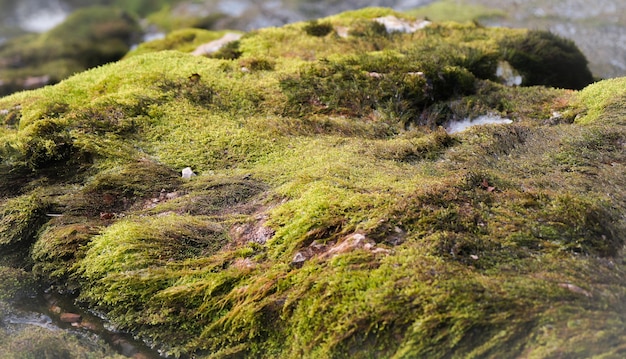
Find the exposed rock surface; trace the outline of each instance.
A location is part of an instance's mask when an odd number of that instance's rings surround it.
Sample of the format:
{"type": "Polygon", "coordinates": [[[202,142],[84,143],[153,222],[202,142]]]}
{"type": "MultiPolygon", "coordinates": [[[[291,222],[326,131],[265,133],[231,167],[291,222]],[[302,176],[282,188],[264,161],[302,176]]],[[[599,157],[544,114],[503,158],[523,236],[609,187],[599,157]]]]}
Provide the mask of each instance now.
{"type": "Polygon", "coordinates": [[[191,53],[198,56],[205,56],[210,55],[218,51],[227,44],[237,40],[241,38],[242,34],[236,33],[231,33],[229,32],[219,39],[210,42],[199,46],[191,53]]]}

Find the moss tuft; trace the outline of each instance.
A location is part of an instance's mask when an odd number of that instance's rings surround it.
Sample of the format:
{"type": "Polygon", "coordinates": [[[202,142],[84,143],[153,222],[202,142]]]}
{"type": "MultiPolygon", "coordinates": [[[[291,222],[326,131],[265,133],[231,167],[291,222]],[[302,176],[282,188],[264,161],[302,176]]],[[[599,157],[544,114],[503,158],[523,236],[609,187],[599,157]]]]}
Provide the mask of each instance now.
{"type": "MultiPolygon", "coordinates": [[[[390,32],[374,18],[389,15],[412,22],[416,19],[389,9],[371,8],[318,20],[335,28],[337,35],[310,36],[305,22],[250,32],[212,59],[186,53],[201,38],[219,35],[190,29],[143,48],[147,52],[76,75],[54,86],[0,98],[0,181],[1,207],[0,234],[5,264],[30,268],[40,279],[77,292],[82,304],[105,315],[117,329],[134,333],[172,357],[471,357],[611,355],[624,335],[626,293],[623,254],[626,210],[622,80],[602,81],[579,91],[539,87],[506,87],[494,77],[498,62],[518,56],[534,60],[520,64],[520,71],[548,63],[537,71],[553,71],[553,56],[583,66],[572,47],[553,36],[519,29],[484,28],[476,24],[434,23],[413,33],[390,32]],[[476,126],[450,134],[442,126],[483,116],[510,119],[513,123],[476,126]],[[182,179],[180,171],[189,166],[197,176],[182,179]]],[[[17,293],[10,279],[6,293],[17,293]]],[[[0,335],[1,347],[10,341],[0,335]]]]}
{"type": "Polygon", "coordinates": [[[6,260],[10,261],[15,260],[22,265],[26,264],[26,255],[36,238],[36,234],[44,223],[49,219],[46,215],[47,211],[50,207],[50,203],[40,197],[40,193],[34,192],[4,201],[0,209],[1,216],[0,223],[0,244],[3,253],[2,260],[6,260]]]}
{"type": "MultiPolygon", "coordinates": [[[[9,267],[0,266],[0,303],[18,303],[29,298],[32,298],[37,290],[35,281],[31,274],[21,269],[17,269],[9,267]]],[[[0,320],[2,317],[2,310],[0,310],[0,320]]]]}
{"type": "Polygon", "coordinates": [[[539,85],[580,90],[593,82],[593,77],[587,66],[587,60],[573,42],[560,37],[549,32],[541,31],[530,31],[526,36],[518,39],[505,40],[502,45],[505,59],[516,69],[522,73],[524,86],[539,85]]]}

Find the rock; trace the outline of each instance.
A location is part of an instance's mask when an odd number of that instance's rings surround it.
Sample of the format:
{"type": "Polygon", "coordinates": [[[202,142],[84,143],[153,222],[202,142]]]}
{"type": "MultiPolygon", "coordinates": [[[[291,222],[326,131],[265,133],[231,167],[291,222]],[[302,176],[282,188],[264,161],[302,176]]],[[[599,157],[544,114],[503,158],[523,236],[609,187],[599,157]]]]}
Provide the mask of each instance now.
{"type": "Polygon", "coordinates": [[[511,124],[513,121],[507,118],[504,118],[496,114],[487,114],[472,119],[468,117],[463,120],[459,121],[454,121],[450,122],[446,125],[446,129],[447,133],[452,134],[456,133],[461,132],[472,126],[494,124],[511,124]]]}
{"type": "Polygon", "coordinates": [[[30,76],[24,79],[22,85],[25,89],[32,89],[42,87],[46,85],[50,84],[51,78],[49,75],[44,75],[42,76],[30,76]]]}
{"type": "Polygon", "coordinates": [[[237,258],[232,264],[232,266],[238,269],[242,270],[255,268],[256,264],[249,258],[237,258]]]}
{"type": "Polygon", "coordinates": [[[356,249],[361,248],[368,250],[373,250],[377,244],[374,241],[368,238],[364,235],[360,233],[355,233],[345,238],[343,241],[342,241],[328,250],[324,255],[324,257],[328,257],[333,256],[337,254],[345,253],[356,249]]]}
{"type": "Polygon", "coordinates": [[[189,179],[195,176],[197,176],[196,175],[191,168],[192,167],[187,167],[182,170],[182,178],[187,179],[189,179]]]}
{"type": "Polygon", "coordinates": [[[200,56],[207,56],[213,54],[219,50],[225,45],[231,42],[238,40],[243,36],[239,33],[227,33],[221,38],[201,45],[196,48],[192,53],[193,55],[200,56]]]}
{"type": "Polygon", "coordinates": [[[258,222],[254,223],[248,223],[234,226],[231,230],[231,234],[236,241],[240,243],[255,243],[263,245],[270,239],[274,236],[275,232],[274,230],[268,227],[264,226],[264,224],[267,219],[264,215],[259,218],[257,218],[258,222]]]}
{"type": "Polygon", "coordinates": [[[496,76],[501,79],[502,83],[508,86],[520,86],[523,80],[522,77],[517,70],[516,70],[506,61],[499,61],[498,66],[496,70],[496,76]]]}
{"type": "Polygon", "coordinates": [[[291,265],[298,268],[302,266],[307,259],[303,253],[299,252],[297,252],[294,256],[292,260],[291,265]]]}
{"type": "Polygon", "coordinates": [[[565,288],[566,289],[574,293],[581,294],[587,297],[592,297],[592,294],[589,292],[576,285],[568,283],[559,283],[559,287],[565,288]]]}
{"type": "Polygon", "coordinates": [[[318,252],[318,253],[322,251],[326,248],[326,245],[322,243],[321,243],[316,240],[317,241],[313,241],[309,246],[310,249],[314,252],[318,252]]]}
{"type": "Polygon", "coordinates": [[[76,323],[80,322],[82,318],[81,315],[73,313],[63,313],[60,315],[60,319],[62,322],[71,323],[76,323]]]}
{"type": "Polygon", "coordinates": [[[335,31],[339,37],[346,38],[347,38],[349,34],[349,30],[347,27],[343,26],[336,26],[335,29],[335,31]]]}
{"type": "Polygon", "coordinates": [[[374,254],[391,254],[392,251],[388,249],[384,248],[377,247],[375,248],[374,248],[370,251],[374,254]]]}
{"type": "Polygon", "coordinates": [[[385,26],[388,33],[398,32],[411,33],[415,32],[428,26],[432,23],[427,20],[419,20],[411,21],[400,19],[392,15],[388,15],[388,16],[377,18],[373,20],[385,26]]]}
{"type": "Polygon", "coordinates": [[[80,327],[87,330],[91,331],[95,331],[94,332],[98,330],[98,328],[97,324],[92,322],[86,321],[81,321],[80,323],[80,327]]]}

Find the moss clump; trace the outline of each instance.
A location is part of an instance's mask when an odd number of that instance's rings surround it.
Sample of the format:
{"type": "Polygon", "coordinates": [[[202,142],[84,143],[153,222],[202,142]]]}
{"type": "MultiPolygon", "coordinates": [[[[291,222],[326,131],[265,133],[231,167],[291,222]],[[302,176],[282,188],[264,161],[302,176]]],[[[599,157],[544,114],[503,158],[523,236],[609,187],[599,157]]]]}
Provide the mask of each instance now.
{"type": "MultiPolygon", "coordinates": [[[[33,296],[36,291],[36,285],[34,279],[31,274],[23,270],[4,266],[0,266],[0,302],[7,303],[14,303],[19,302],[33,296]]],[[[0,319],[2,319],[2,310],[0,310],[0,319]]]]}
{"type": "Polygon", "coordinates": [[[530,31],[525,37],[513,40],[505,40],[503,44],[505,59],[516,69],[522,73],[523,79],[522,84],[527,86],[540,85],[573,89],[581,89],[593,82],[593,77],[587,66],[587,61],[585,57],[572,41],[565,39],[546,31],[530,31]]]}
{"type": "Polygon", "coordinates": [[[12,198],[4,201],[7,233],[29,245],[22,247],[40,278],[77,291],[83,304],[104,313],[117,328],[135,333],[173,356],[320,357],[466,357],[539,356],[612,355],[614,345],[624,336],[625,270],[623,256],[626,205],[624,165],[621,80],[600,82],[579,92],[545,87],[505,87],[495,76],[498,62],[505,59],[508,44],[518,44],[535,35],[525,30],[489,29],[473,24],[437,23],[412,33],[388,32],[375,18],[394,14],[401,22],[415,19],[379,7],[320,19],[345,33],[310,37],[301,23],[247,33],[234,46],[238,54],[231,59],[198,57],[179,51],[153,51],[82,73],[55,86],[0,99],[6,125],[0,132],[0,171],[27,176],[0,176],[0,184],[12,198]],[[459,133],[447,133],[443,126],[482,115],[511,119],[512,123],[472,127],[459,133]],[[600,336],[595,318],[612,318],[600,336]],[[180,178],[180,170],[189,166],[197,176],[180,178]],[[41,207],[55,217],[44,225],[41,207]],[[37,197],[44,203],[28,210],[37,197]],[[25,151],[30,142],[39,151],[25,151]]]}
{"type": "Polygon", "coordinates": [[[36,239],[36,234],[42,225],[47,221],[46,213],[50,205],[45,199],[40,198],[39,193],[36,192],[3,201],[0,211],[1,215],[0,224],[0,246],[3,250],[2,257],[3,261],[22,263],[26,260],[25,254],[29,252],[29,248],[36,239]]]}
{"type": "Polygon", "coordinates": [[[354,58],[343,59],[337,62],[329,60],[321,62],[319,66],[302,73],[297,77],[283,80],[282,86],[288,97],[287,110],[289,114],[303,115],[312,113],[337,114],[353,117],[365,116],[377,110],[407,126],[414,122],[424,124],[419,116],[427,107],[450,98],[473,93],[475,77],[465,69],[439,62],[435,65],[415,57],[388,52],[379,54],[369,54],[354,58]]]}
{"type": "Polygon", "coordinates": [[[87,357],[97,359],[121,359],[126,357],[118,354],[105,344],[97,340],[93,340],[87,337],[81,337],[60,331],[54,331],[36,326],[32,326],[11,334],[0,332],[0,342],[4,348],[3,356],[8,359],[69,358],[76,358],[87,357]]]}
{"type": "Polygon", "coordinates": [[[45,278],[47,282],[52,282],[73,289],[70,277],[74,270],[73,266],[79,260],[83,259],[86,248],[93,236],[99,234],[99,229],[102,223],[98,222],[89,223],[84,218],[83,221],[78,223],[65,223],[61,220],[54,221],[48,225],[42,233],[32,249],[32,257],[35,263],[33,269],[33,273],[41,278],[45,278]]]}
{"type": "Polygon", "coordinates": [[[607,124],[623,124],[624,114],[625,109],[622,101],[626,95],[624,90],[625,78],[617,78],[602,81],[596,84],[590,85],[578,94],[579,101],[579,105],[576,110],[580,112],[576,119],[577,122],[585,124],[601,121],[607,124]]]}

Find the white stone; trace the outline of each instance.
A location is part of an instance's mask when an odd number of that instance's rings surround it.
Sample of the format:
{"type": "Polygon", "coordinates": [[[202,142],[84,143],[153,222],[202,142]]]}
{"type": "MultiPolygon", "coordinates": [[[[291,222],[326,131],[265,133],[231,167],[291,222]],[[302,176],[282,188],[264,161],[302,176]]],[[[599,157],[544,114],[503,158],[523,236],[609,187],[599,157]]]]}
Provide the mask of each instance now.
{"type": "Polygon", "coordinates": [[[500,78],[505,85],[510,86],[520,86],[523,80],[521,75],[506,61],[499,61],[498,66],[496,70],[496,76],[500,78]]]}
{"type": "Polygon", "coordinates": [[[294,256],[292,260],[292,264],[296,265],[304,263],[307,259],[305,255],[300,252],[297,252],[294,256]]]}
{"type": "Polygon", "coordinates": [[[188,179],[192,177],[196,176],[196,175],[192,170],[190,167],[187,167],[182,170],[182,178],[188,179]]]}
{"type": "Polygon", "coordinates": [[[388,15],[388,16],[377,18],[373,20],[385,26],[388,33],[398,32],[411,33],[415,32],[428,26],[432,23],[427,20],[418,20],[412,21],[400,19],[392,15],[388,15]]]}
{"type": "Polygon", "coordinates": [[[225,45],[231,42],[238,40],[243,36],[239,33],[227,33],[221,38],[201,45],[196,48],[192,53],[193,55],[200,56],[204,56],[212,54],[219,50],[225,45]]]}
{"type": "Polygon", "coordinates": [[[340,26],[336,26],[335,29],[335,31],[339,37],[346,38],[348,37],[349,33],[349,29],[346,27],[340,26]]]}
{"type": "Polygon", "coordinates": [[[511,124],[513,121],[507,118],[504,118],[498,115],[492,114],[488,114],[477,117],[473,119],[467,118],[461,121],[454,121],[449,123],[446,127],[446,131],[450,134],[457,133],[465,130],[470,127],[479,125],[498,124],[511,124]]]}

